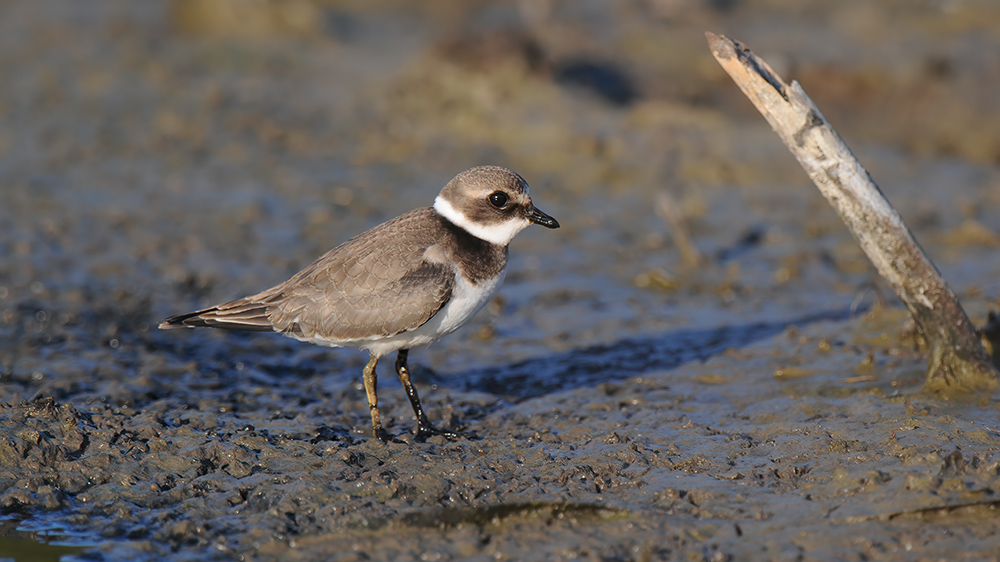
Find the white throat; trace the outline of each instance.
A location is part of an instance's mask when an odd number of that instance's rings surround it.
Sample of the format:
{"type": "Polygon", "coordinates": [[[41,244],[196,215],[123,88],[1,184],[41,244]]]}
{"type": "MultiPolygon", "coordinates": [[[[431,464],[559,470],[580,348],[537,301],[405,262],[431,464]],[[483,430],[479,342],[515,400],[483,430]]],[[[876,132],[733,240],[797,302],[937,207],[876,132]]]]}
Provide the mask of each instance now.
{"type": "Polygon", "coordinates": [[[531,223],[526,219],[520,218],[511,218],[505,222],[489,225],[484,225],[472,222],[462,213],[456,209],[446,200],[439,195],[435,200],[434,209],[452,223],[478,238],[502,246],[507,246],[516,235],[531,223]]]}

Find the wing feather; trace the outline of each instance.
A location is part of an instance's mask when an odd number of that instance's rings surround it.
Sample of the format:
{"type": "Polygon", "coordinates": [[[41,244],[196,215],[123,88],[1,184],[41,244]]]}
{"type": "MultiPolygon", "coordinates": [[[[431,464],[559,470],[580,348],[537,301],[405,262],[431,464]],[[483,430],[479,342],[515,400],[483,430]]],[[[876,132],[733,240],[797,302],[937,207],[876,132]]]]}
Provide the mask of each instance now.
{"type": "Polygon", "coordinates": [[[356,236],[321,257],[285,282],[266,291],[214,307],[169,318],[161,324],[160,328],[197,327],[202,326],[235,330],[274,331],[305,339],[317,338],[344,343],[382,338],[417,328],[435,315],[450,299],[455,283],[455,269],[440,260],[434,237],[436,216],[431,208],[423,208],[403,215],[356,236]]]}

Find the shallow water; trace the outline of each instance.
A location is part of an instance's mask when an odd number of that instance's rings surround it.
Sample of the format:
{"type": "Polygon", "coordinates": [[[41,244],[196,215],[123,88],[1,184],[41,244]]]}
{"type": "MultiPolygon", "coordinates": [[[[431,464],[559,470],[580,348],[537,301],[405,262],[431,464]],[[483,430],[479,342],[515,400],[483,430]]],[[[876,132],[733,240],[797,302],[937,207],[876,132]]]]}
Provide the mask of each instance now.
{"type": "Polygon", "coordinates": [[[0,516],[0,528],[2,532],[0,539],[0,552],[5,558],[27,562],[34,562],[63,560],[67,561],[77,559],[73,556],[101,544],[92,531],[75,529],[63,522],[68,514],[48,514],[42,517],[27,517],[13,512],[0,516]]]}
{"type": "Polygon", "coordinates": [[[1000,296],[1000,185],[995,73],[982,53],[995,52],[992,4],[968,2],[945,9],[859,2],[811,8],[761,3],[551,3],[551,13],[514,3],[430,3],[405,8],[383,3],[321,2],[322,26],[260,28],[247,38],[218,22],[193,29],[169,17],[181,2],[75,2],[5,3],[0,14],[0,356],[0,504],[7,516],[0,554],[20,561],[67,555],[46,544],[24,551],[21,541],[57,532],[62,543],[86,547],[82,559],[568,559],[868,559],[987,557],[996,551],[999,431],[995,396],[945,400],[920,393],[926,365],[905,330],[906,317],[833,212],[710,57],[701,33],[708,28],[742,39],[789,78],[798,78],[871,171],[980,325],[1000,296]],[[371,442],[359,351],[325,349],[265,334],[155,331],[163,317],[261,290],[284,279],[350,235],[431,200],[454,173],[482,162],[508,165],[529,179],[535,204],[561,221],[561,230],[528,229],[512,244],[510,270],[500,296],[459,332],[411,355],[415,381],[431,419],[471,438],[414,443],[409,405],[385,363],[380,395],[386,425],[398,443],[371,442]],[[686,264],[672,232],[655,210],[667,192],[702,258],[686,264]]]}

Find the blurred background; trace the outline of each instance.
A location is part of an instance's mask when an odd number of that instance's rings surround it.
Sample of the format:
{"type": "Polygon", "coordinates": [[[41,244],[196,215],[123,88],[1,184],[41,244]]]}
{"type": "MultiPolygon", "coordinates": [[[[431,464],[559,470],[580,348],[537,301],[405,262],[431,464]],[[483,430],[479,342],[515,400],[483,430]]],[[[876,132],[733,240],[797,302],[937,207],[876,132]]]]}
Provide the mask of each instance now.
{"type": "Polygon", "coordinates": [[[411,208],[430,204],[439,188],[460,170],[486,163],[510,166],[529,180],[537,204],[565,225],[557,232],[526,231],[514,244],[508,284],[497,301],[463,333],[429,349],[430,362],[451,373],[479,363],[498,364],[682,327],[693,329],[794,318],[798,313],[837,310],[880,299],[894,302],[827,204],[709,54],[703,34],[707,29],[743,40],[787,79],[797,79],[856,151],[960,293],[971,299],[970,312],[980,323],[999,292],[1000,114],[997,107],[1000,6],[988,1],[784,2],[771,0],[469,1],[177,0],[140,2],[5,2],[0,9],[0,224],[0,326],[8,349],[0,360],[0,376],[19,381],[18,395],[62,380],[41,357],[56,350],[71,365],[80,348],[118,353],[129,340],[149,342],[151,326],[164,316],[259,291],[282,280],[349,236],[411,208]],[[46,353],[19,348],[53,343],[46,353]],[[504,346],[477,346],[499,335],[504,346]]]}
{"type": "MultiPolygon", "coordinates": [[[[498,359],[536,355],[678,326],[715,326],[743,313],[759,319],[848,304],[879,283],[849,236],[791,157],[710,56],[703,35],[707,29],[743,40],[788,80],[798,79],[858,155],[956,286],[990,300],[1000,291],[998,268],[1000,121],[998,106],[1000,6],[987,0],[799,2],[769,0],[485,1],[164,0],[147,2],[47,0],[2,3],[0,12],[0,191],[0,329],[9,336],[80,327],[102,344],[148,330],[160,317],[260,290],[284,279],[348,236],[413,207],[430,204],[438,189],[459,170],[485,163],[508,165],[529,179],[537,204],[565,225],[559,232],[526,232],[514,243],[512,269],[500,302],[463,339],[490,338],[499,328],[510,345],[498,359]]],[[[444,362],[455,356],[455,348],[436,346],[444,362]]],[[[19,377],[9,358],[0,371],[19,377]]],[[[470,360],[459,353],[452,370],[470,360]]]]}

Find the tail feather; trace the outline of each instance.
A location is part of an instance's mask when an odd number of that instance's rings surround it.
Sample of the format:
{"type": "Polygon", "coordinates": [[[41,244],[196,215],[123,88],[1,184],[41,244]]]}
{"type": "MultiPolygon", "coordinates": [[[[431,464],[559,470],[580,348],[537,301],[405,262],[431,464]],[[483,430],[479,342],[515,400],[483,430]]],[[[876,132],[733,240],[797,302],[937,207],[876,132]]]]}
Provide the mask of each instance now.
{"type": "Polygon", "coordinates": [[[272,332],[274,328],[267,313],[267,305],[243,300],[237,300],[229,303],[170,317],[159,324],[159,329],[170,329],[196,327],[207,327],[232,330],[272,332]]]}

